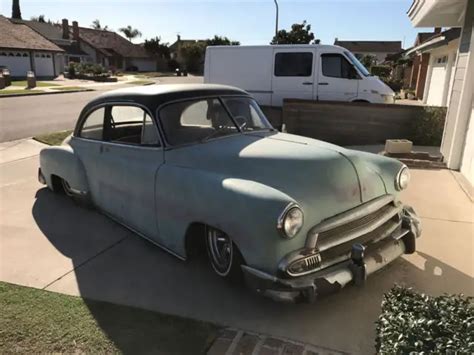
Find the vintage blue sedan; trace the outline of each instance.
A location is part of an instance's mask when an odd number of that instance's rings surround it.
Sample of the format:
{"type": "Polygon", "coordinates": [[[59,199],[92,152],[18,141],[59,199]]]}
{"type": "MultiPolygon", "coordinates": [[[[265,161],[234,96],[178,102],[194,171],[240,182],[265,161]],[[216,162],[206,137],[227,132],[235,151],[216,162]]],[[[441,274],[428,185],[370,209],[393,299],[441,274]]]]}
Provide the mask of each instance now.
{"type": "Polygon", "coordinates": [[[312,301],[322,294],[336,291],[351,283],[362,284],[368,275],[378,270],[401,255],[415,252],[415,241],[421,232],[420,223],[413,210],[400,202],[397,195],[409,184],[409,170],[397,160],[377,155],[354,151],[313,139],[278,132],[269,123],[256,103],[248,93],[234,87],[201,84],[197,85],[161,85],[117,90],[103,94],[86,105],[79,117],[74,132],[61,146],[44,148],[40,155],[39,180],[54,191],[66,193],[81,204],[93,206],[141,236],[181,259],[185,259],[199,246],[206,248],[212,268],[220,276],[237,280],[245,280],[251,288],[275,299],[289,301],[312,301]]]}

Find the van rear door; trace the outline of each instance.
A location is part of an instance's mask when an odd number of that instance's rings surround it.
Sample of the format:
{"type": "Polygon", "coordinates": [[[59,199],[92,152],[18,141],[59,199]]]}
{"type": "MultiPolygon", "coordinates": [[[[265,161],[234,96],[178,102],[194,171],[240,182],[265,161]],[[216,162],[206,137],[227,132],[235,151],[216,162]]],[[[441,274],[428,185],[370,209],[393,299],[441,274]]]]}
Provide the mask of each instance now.
{"type": "Polygon", "coordinates": [[[359,81],[361,78],[348,58],[345,57],[342,52],[328,49],[318,50],[319,63],[317,92],[316,96],[318,100],[343,101],[351,101],[357,98],[359,81]]]}
{"type": "Polygon", "coordinates": [[[315,83],[315,50],[311,48],[291,47],[289,48],[275,48],[273,51],[272,96],[272,106],[276,106],[280,107],[283,103],[283,99],[287,98],[291,98],[312,100],[315,83]]]}

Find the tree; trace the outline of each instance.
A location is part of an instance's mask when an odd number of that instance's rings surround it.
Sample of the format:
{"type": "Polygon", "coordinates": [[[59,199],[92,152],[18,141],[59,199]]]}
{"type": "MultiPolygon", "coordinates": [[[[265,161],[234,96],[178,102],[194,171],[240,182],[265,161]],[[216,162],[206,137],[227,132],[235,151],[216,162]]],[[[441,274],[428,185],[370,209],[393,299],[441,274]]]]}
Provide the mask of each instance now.
{"type": "Polygon", "coordinates": [[[206,42],[197,41],[197,42],[192,43],[184,45],[181,49],[181,53],[184,59],[185,63],[186,69],[191,72],[200,72],[202,68],[201,68],[206,46],[206,42]]]}
{"type": "MultiPolygon", "coordinates": [[[[42,14],[42,15],[37,16],[33,16],[29,19],[32,21],[34,21],[44,23],[46,22],[45,17],[46,16],[42,14]]],[[[51,20],[50,20],[47,22],[51,22],[51,20]]]]}
{"type": "Polygon", "coordinates": [[[21,14],[19,0],[13,0],[12,3],[12,18],[17,19],[22,19],[21,14]]]}
{"type": "MultiPolygon", "coordinates": [[[[279,30],[277,34],[273,38],[270,44],[308,44],[315,39],[314,33],[310,32],[311,28],[311,24],[307,24],[306,20],[300,24],[296,23],[292,25],[290,31],[283,30],[279,30]]],[[[316,42],[319,43],[319,41],[316,42]]]]}
{"type": "Polygon", "coordinates": [[[209,46],[224,45],[240,45],[240,42],[238,41],[233,41],[228,38],[224,36],[220,36],[216,35],[211,39],[207,39],[205,43],[209,46]]]}
{"type": "Polygon", "coordinates": [[[375,65],[377,62],[376,57],[372,55],[366,54],[368,55],[364,55],[361,59],[360,57],[360,61],[370,72],[371,67],[375,65]]]}
{"type": "Polygon", "coordinates": [[[93,21],[91,25],[91,28],[101,30],[107,30],[109,29],[107,25],[103,27],[101,26],[100,21],[101,20],[97,19],[93,21]]]}
{"type": "Polygon", "coordinates": [[[133,38],[140,37],[142,36],[142,33],[137,29],[132,28],[130,25],[129,26],[122,28],[119,29],[119,31],[123,33],[129,40],[131,42],[133,38]]]}
{"type": "Polygon", "coordinates": [[[160,37],[156,37],[148,40],[145,40],[144,45],[145,50],[152,55],[158,58],[170,59],[170,54],[169,43],[161,43],[161,39],[160,37]]]}

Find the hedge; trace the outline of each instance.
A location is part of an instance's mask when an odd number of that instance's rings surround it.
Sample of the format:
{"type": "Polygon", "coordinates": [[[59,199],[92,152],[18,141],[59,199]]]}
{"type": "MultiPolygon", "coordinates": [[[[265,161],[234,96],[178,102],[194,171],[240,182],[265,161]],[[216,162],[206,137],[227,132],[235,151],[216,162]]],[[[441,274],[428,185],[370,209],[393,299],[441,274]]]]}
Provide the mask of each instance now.
{"type": "Polygon", "coordinates": [[[376,349],[377,353],[406,354],[413,352],[419,353],[423,352],[430,353],[455,354],[453,353],[468,354],[474,353],[474,313],[473,298],[460,295],[445,295],[436,297],[415,293],[412,289],[396,286],[383,296],[382,313],[376,323],[377,327],[376,349]]]}
{"type": "Polygon", "coordinates": [[[390,66],[379,65],[375,65],[371,67],[371,74],[377,76],[378,76],[381,78],[385,78],[390,76],[392,70],[390,66]]]}
{"type": "Polygon", "coordinates": [[[441,107],[427,106],[423,108],[422,114],[413,120],[410,126],[411,135],[410,138],[414,144],[424,146],[440,146],[443,134],[447,109],[446,107],[441,107]]]}

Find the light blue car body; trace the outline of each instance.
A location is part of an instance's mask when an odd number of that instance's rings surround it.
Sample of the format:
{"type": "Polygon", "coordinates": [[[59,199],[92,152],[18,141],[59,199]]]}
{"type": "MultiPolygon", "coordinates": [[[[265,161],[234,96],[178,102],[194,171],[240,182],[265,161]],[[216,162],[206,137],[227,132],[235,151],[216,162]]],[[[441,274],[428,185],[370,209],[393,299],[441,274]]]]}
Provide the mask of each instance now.
{"type": "MultiPolygon", "coordinates": [[[[187,238],[196,237],[188,232],[193,225],[204,224],[221,230],[230,236],[239,249],[247,266],[269,275],[277,275],[280,262],[288,253],[304,248],[309,230],[324,221],[383,196],[391,196],[398,204],[398,193],[395,182],[398,173],[403,166],[399,161],[378,155],[355,151],[305,137],[276,132],[238,133],[237,134],[179,147],[135,147],[85,139],[73,136],[60,146],[43,149],[40,155],[41,173],[48,187],[53,188],[55,176],[66,180],[74,192],[88,199],[99,209],[123,224],[182,259],[187,257],[187,238]],[[304,226],[293,239],[283,238],[277,227],[277,221],[282,212],[291,202],[299,205],[304,214],[304,226]]],[[[146,89],[107,94],[95,100],[84,109],[80,119],[93,107],[113,102],[138,102],[144,106],[151,106],[148,111],[159,123],[159,104],[147,105],[155,95],[164,95],[159,89],[146,89]]],[[[248,95],[240,90],[218,86],[205,85],[208,95],[248,95]]],[[[182,92],[191,98],[194,86],[174,89],[173,101],[182,92]]]]}

